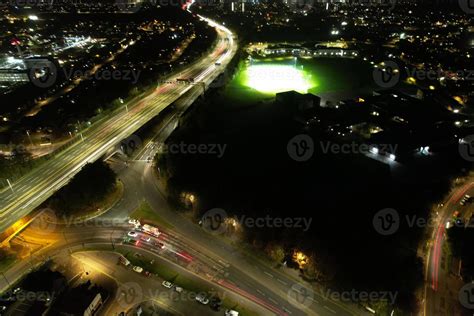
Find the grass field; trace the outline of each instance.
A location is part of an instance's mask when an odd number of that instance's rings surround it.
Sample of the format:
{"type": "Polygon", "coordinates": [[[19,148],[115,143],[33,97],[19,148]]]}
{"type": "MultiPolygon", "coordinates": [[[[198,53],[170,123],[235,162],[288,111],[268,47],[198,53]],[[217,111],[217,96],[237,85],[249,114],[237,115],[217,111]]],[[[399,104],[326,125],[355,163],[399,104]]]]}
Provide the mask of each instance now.
{"type": "Polygon", "coordinates": [[[240,67],[234,77],[226,87],[223,99],[230,104],[248,104],[271,98],[278,92],[294,90],[304,93],[308,92],[315,94],[333,92],[358,90],[362,91],[369,90],[374,87],[372,76],[372,66],[367,62],[355,59],[342,59],[328,58],[308,59],[288,57],[290,58],[280,58],[246,61],[241,62],[240,67]]]}
{"type": "Polygon", "coordinates": [[[165,227],[171,229],[175,227],[160,217],[151,207],[146,201],[142,201],[140,204],[130,215],[131,218],[142,220],[145,220],[151,224],[155,224],[158,226],[165,227]]]}

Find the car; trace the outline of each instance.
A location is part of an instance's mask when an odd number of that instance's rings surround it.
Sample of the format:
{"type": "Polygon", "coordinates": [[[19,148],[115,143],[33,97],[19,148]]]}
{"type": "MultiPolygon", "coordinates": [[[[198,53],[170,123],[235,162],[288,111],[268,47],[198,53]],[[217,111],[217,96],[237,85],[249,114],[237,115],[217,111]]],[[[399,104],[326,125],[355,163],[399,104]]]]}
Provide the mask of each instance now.
{"type": "Polygon", "coordinates": [[[143,268],[139,266],[134,266],[133,268],[133,272],[134,271],[138,273],[142,273],[143,272],[143,268]]]}
{"type": "Polygon", "coordinates": [[[136,226],[139,226],[140,224],[139,220],[131,218],[131,219],[128,220],[128,223],[136,226]]]}
{"type": "Polygon", "coordinates": [[[154,245],[160,248],[160,249],[164,249],[165,247],[165,245],[163,243],[159,242],[154,242],[154,245]]]}
{"type": "Polygon", "coordinates": [[[219,311],[221,307],[222,303],[221,299],[217,297],[213,297],[210,301],[210,308],[216,311],[219,311]]]}
{"type": "Polygon", "coordinates": [[[225,312],[225,316],[237,316],[240,314],[237,311],[233,310],[226,310],[225,312]]]}
{"type": "Polygon", "coordinates": [[[179,293],[183,292],[183,288],[178,286],[174,286],[173,289],[174,291],[179,293]]]}
{"type": "Polygon", "coordinates": [[[20,292],[22,290],[20,289],[22,288],[18,287],[16,288],[12,291],[13,295],[14,295],[20,292]]]}
{"type": "Polygon", "coordinates": [[[169,289],[173,287],[173,284],[171,282],[167,281],[163,281],[162,284],[164,287],[169,289]]]}
{"type": "Polygon", "coordinates": [[[138,236],[137,232],[133,231],[129,231],[127,235],[130,237],[137,237],[138,236]]]}
{"type": "Polygon", "coordinates": [[[196,296],[195,300],[204,305],[207,305],[209,303],[209,299],[207,298],[206,297],[204,293],[200,293],[196,296]]]}
{"type": "Polygon", "coordinates": [[[4,311],[8,308],[6,306],[0,306],[0,311],[4,311]]]}
{"type": "Polygon", "coordinates": [[[141,236],[141,238],[140,238],[142,241],[149,242],[151,241],[151,237],[147,236],[141,236]]]}

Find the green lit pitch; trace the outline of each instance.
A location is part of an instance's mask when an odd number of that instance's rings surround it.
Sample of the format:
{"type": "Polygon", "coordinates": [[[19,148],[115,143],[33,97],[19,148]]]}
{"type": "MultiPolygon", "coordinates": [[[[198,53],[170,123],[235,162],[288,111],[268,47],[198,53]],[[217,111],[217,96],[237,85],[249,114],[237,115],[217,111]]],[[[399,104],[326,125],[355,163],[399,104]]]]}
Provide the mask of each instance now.
{"type": "Polygon", "coordinates": [[[243,84],[248,87],[252,88],[262,93],[276,93],[284,91],[294,90],[305,94],[314,84],[311,79],[311,76],[299,67],[294,65],[282,64],[254,64],[248,66],[245,70],[243,76],[243,84]]]}

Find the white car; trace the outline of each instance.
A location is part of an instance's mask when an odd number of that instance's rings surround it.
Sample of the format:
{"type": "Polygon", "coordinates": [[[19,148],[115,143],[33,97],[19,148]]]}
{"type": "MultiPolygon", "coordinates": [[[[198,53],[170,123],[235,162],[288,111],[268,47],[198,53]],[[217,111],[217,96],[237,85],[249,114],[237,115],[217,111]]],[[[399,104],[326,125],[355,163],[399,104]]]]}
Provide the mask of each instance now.
{"type": "Polygon", "coordinates": [[[143,272],[143,268],[139,266],[134,266],[133,268],[133,272],[134,271],[138,273],[142,273],[143,272]]]}
{"type": "Polygon", "coordinates": [[[163,281],[162,284],[164,287],[169,289],[173,287],[173,284],[171,282],[167,281],[163,281]]]}
{"type": "Polygon", "coordinates": [[[131,218],[131,219],[128,220],[128,223],[136,226],[139,226],[140,224],[139,220],[131,218]]]}
{"type": "Polygon", "coordinates": [[[137,232],[133,231],[129,231],[127,235],[130,237],[137,237],[138,236],[137,232]]]}
{"type": "Polygon", "coordinates": [[[178,286],[175,286],[173,287],[174,291],[175,291],[179,293],[183,292],[183,288],[178,286]]]}
{"type": "Polygon", "coordinates": [[[240,314],[237,311],[233,310],[226,310],[225,312],[225,316],[237,316],[240,314]]]}
{"type": "Polygon", "coordinates": [[[204,305],[207,305],[209,303],[209,299],[207,298],[206,298],[205,294],[201,293],[200,293],[196,296],[195,300],[204,305]]]}

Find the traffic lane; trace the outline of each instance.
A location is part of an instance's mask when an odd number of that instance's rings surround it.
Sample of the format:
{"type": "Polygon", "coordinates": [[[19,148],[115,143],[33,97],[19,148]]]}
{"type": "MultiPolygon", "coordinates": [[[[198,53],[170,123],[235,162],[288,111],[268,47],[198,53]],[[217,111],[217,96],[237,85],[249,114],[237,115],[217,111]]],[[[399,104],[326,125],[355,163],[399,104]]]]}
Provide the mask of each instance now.
{"type": "MultiPolygon", "coordinates": [[[[451,218],[453,214],[456,210],[461,210],[461,214],[468,212],[469,206],[463,206],[459,204],[460,201],[465,194],[473,195],[473,182],[470,182],[460,188],[451,195],[441,210],[441,221],[438,226],[434,231],[434,242],[430,250],[428,268],[429,266],[428,282],[429,286],[425,286],[425,290],[426,296],[424,304],[424,311],[425,315],[435,315],[445,312],[446,302],[449,298],[446,291],[449,287],[450,292],[458,293],[448,286],[450,276],[446,268],[446,254],[443,246],[445,237],[445,230],[446,224],[451,218]]],[[[459,306],[457,298],[451,298],[451,304],[459,306]]]]}
{"type": "MultiPolygon", "coordinates": [[[[161,216],[177,228],[173,231],[178,235],[177,231],[178,227],[180,231],[180,238],[186,240],[193,248],[203,252],[210,252],[220,262],[230,262],[241,271],[245,271],[247,277],[265,282],[265,288],[277,291],[281,299],[285,300],[286,293],[288,292],[288,285],[303,283],[302,281],[294,280],[272,269],[269,269],[257,260],[252,260],[230,245],[205,232],[199,227],[188,220],[175,213],[170,211],[166,201],[160,194],[156,194],[156,189],[152,183],[154,179],[149,179],[150,183],[144,186],[143,190],[146,194],[146,198],[152,205],[155,210],[159,208],[161,216]],[[270,278],[266,280],[262,279],[262,274],[277,274],[279,278],[270,278]],[[188,236],[193,236],[192,242],[188,236]],[[207,245],[204,248],[199,245],[207,245]]],[[[317,307],[316,301],[310,304],[310,308],[322,313],[324,312],[334,314],[332,311],[336,311],[342,315],[352,315],[347,310],[339,306],[345,304],[329,301],[329,300],[322,306],[323,310],[317,307]]],[[[151,171],[148,177],[154,177],[151,171]]],[[[256,292],[254,287],[253,292],[256,292]]]]}
{"type": "MultiPolygon", "coordinates": [[[[203,305],[194,300],[197,293],[184,289],[183,294],[180,295],[172,290],[164,288],[161,283],[164,279],[156,277],[147,277],[132,270],[117,264],[119,255],[111,252],[95,252],[94,256],[90,258],[91,262],[101,264],[108,274],[119,276],[122,283],[130,282],[131,283],[137,283],[141,289],[143,294],[143,298],[150,300],[163,299],[166,304],[182,312],[186,315],[194,315],[194,312],[201,311],[202,315],[208,315],[213,313],[208,305],[203,305]],[[183,303],[183,306],[174,305],[176,302],[183,303]],[[184,307],[188,309],[184,310],[179,309],[184,307]]],[[[220,287],[214,283],[186,270],[180,266],[160,257],[156,257],[154,253],[141,249],[131,248],[145,257],[153,257],[156,263],[169,269],[174,271],[195,283],[203,284],[203,287],[214,289],[212,293],[221,297],[226,297],[237,303],[250,307],[260,315],[268,315],[268,311],[262,308],[258,305],[220,287]]]]}
{"type": "MultiPolygon", "coordinates": [[[[30,201],[25,205],[28,206],[32,201],[33,200],[33,201],[39,197],[37,196],[33,199],[32,200],[30,197],[30,201]]],[[[181,92],[181,94],[185,92],[181,91],[180,94],[181,92]]],[[[5,212],[6,211],[2,212],[5,213],[5,212]]],[[[25,207],[24,205],[23,208],[25,207]]],[[[30,181],[29,183],[31,183],[30,181]]],[[[3,224],[5,224],[4,222],[3,224]]]]}

